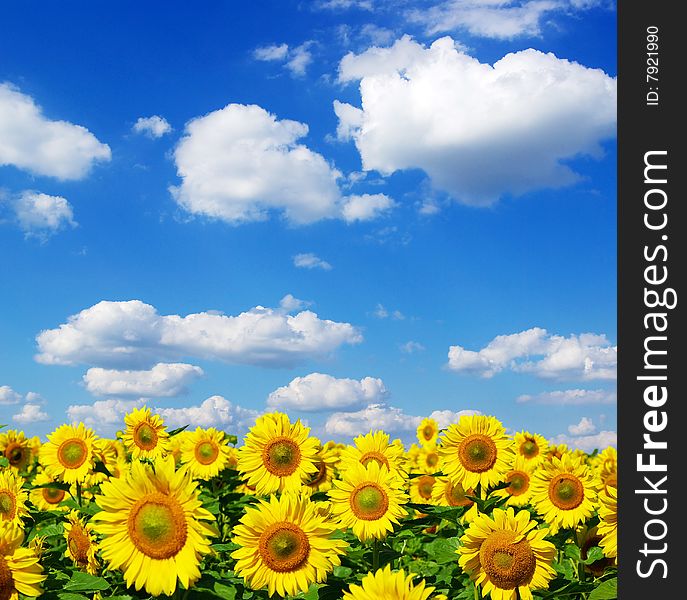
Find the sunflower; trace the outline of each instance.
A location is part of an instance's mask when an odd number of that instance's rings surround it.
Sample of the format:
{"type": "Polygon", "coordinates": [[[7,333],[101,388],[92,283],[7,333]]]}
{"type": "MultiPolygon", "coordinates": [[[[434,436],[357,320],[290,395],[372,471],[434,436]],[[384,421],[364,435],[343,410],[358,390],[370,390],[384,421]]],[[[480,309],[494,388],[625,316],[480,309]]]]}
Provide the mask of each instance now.
{"type": "Polygon", "coordinates": [[[533,434],[527,431],[522,431],[514,434],[514,450],[517,455],[522,457],[526,463],[532,466],[536,466],[545,458],[549,445],[544,437],[535,433],[533,434]]]}
{"type": "Polygon", "coordinates": [[[225,439],[225,433],[214,428],[204,429],[197,427],[195,431],[187,434],[184,438],[181,448],[181,462],[185,464],[194,479],[200,479],[206,481],[215,477],[228,466],[230,455],[230,450],[225,439]]]}
{"type": "MultiPolygon", "coordinates": [[[[580,558],[584,561],[587,559],[589,550],[594,547],[600,546],[602,537],[598,532],[598,527],[596,526],[589,528],[583,524],[577,528],[575,535],[577,544],[580,549],[580,558]]],[[[601,577],[605,571],[606,568],[615,565],[616,562],[614,558],[602,557],[602,558],[584,566],[584,570],[596,577],[601,577]]]]}
{"type": "Polygon", "coordinates": [[[8,527],[21,529],[23,525],[21,518],[29,515],[25,505],[28,493],[22,489],[24,479],[10,470],[0,470],[0,529],[8,527]]]}
{"type": "Polygon", "coordinates": [[[375,461],[371,461],[365,466],[359,463],[352,463],[343,473],[343,480],[335,480],[333,489],[329,491],[332,515],[343,527],[350,528],[361,541],[384,538],[388,532],[393,531],[393,524],[407,514],[403,506],[408,500],[408,496],[401,488],[403,482],[396,474],[389,471],[385,465],[380,465],[375,461]]]}
{"type": "Polygon", "coordinates": [[[71,484],[76,483],[82,483],[88,475],[94,464],[94,445],[96,438],[92,430],[86,427],[82,422],[77,426],[65,424],[59,427],[52,433],[48,435],[48,442],[41,447],[40,461],[46,472],[57,479],[71,484]]]}
{"type": "Polygon", "coordinates": [[[466,496],[475,496],[475,490],[469,487],[466,491],[460,483],[453,483],[450,479],[443,477],[439,477],[434,485],[432,499],[434,504],[439,506],[462,507],[467,507],[461,518],[465,522],[471,522],[478,513],[477,506],[474,501],[466,496]]]}
{"type": "Polygon", "coordinates": [[[427,600],[435,588],[431,586],[427,587],[423,578],[417,585],[413,584],[414,573],[406,575],[404,569],[392,573],[390,563],[373,573],[368,573],[362,580],[360,585],[351,584],[348,591],[344,591],[343,600],[427,600]]]}
{"type": "Polygon", "coordinates": [[[521,510],[516,514],[513,507],[505,509],[495,508],[492,516],[485,514],[479,514],[467,529],[460,539],[461,545],[456,552],[460,555],[459,564],[469,575],[476,585],[481,586],[483,595],[490,595],[492,600],[532,600],[532,589],[545,589],[556,573],[551,565],[556,552],[555,545],[543,539],[548,533],[546,529],[536,529],[537,523],[531,520],[529,511],[521,510]]]}
{"type": "Polygon", "coordinates": [[[410,498],[411,502],[419,504],[433,504],[433,489],[436,482],[436,478],[427,474],[424,474],[410,479],[410,498]]]}
{"type": "Polygon", "coordinates": [[[610,446],[600,452],[595,458],[595,470],[605,489],[607,491],[609,487],[617,488],[617,450],[610,446]]]}
{"type": "Polygon", "coordinates": [[[0,600],[18,600],[20,594],[27,597],[34,598],[41,595],[43,591],[40,584],[47,578],[39,562],[40,558],[34,548],[21,548],[25,536],[21,530],[12,528],[0,528],[0,600]]]}
{"type": "Polygon", "coordinates": [[[172,595],[177,587],[177,580],[187,589],[200,577],[199,562],[202,555],[210,552],[210,536],[216,535],[216,531],[208,522],[215,518],[201,506],[198,487],[184,470],[175,472],[173,457],[156,460],[155,467],[137,461],[132,464],[130,472],[123,478],[109,480],[101,485],[101,494],[94,500],[102,510],[92,517],[93,529],[99,534],[105,536],[100,545],[103,557],[109,564],[109,569],[122,571],[127,585],[134,586],[137,591],[143,588],[152,596],[172,595]]]}
{"type": "Polygon", "coordinates": [[[308,436],[310,429],[303,426],[299,419],[292,425],[287,415],[277,412],[258,417],[255,424],[249,431],[245,438],[245,442],[238,452],[238,469],[248,485],[255,488],[258,495],[266,495],[278,491],[298,491],[304,482],[317,473],[316,457],[319,441],[315,438],[308,436]]]}
{"type": "Polygon", "coordinates": [[[419,469],[426,473],[431,474],[441,471],[441,459],[436,444],[427,444],[421,448],[417,456],[417,465],[419,469]]]}
{"type": "Polygon", "coordinates": [[[561,527],[571,528],[593,515],[597,496],[596,482],[590,468],[578,458],[574,458],[569,454],[564,454],[561,459],[553,458],[551,462],[544,462],[538,467],[531,484],[532,494],[531,499],[537,510],[549,525],[553,534],[561,527]]]}
{"type": "Polygon", "coordinates": [[[32,441],[26,438],[23,431],[9,430],[5,432],[0,432],[0,454],[7,458],[10,468],[18,472],[24,470],[30,462],[32,455],[32,441]]]}
{"type": "Polygon", "coordinates": [[[132,412],[125,416],[126,431],[122,434],[122,441],[134,460],[141,459],[154,459],[165,456],[168,451],[168,444],[169,436],[162,418],[156,414],[152,414],[151,410],[145,406],[140,409],[134,408],[132,412]]]}
{"type": "Polygon", "coordinates": [[[273,496],[268,500],[260,500],[256,506],[248,508],[240,523],[234,527],[232,541],[241,547],[230,555],[237,560],[234,570],[253,589],[267,588],[270,596],[276,593],[283,597],[307,591],[311,583],[325,581],[328,573],[341,563],[339,557],[347,545],[346,541],[331,539],[336,527],[327,522],[326,518],[317,514],[316,506],[305,495],[286,493],[279,498],[273,496]]]}
{"type": "Polygon", "coordinates": [[[60,510],[65,511],[69,509],[64,506],[60,506],[61,502],[69,497],[67,492],[59,487],[60,483],[54,478],[43,472],[39,472],[35,478],[29,496],[31,503],[39,509],[45,511],[60,510]],[[49,484],[57,484],[56,488],[49,486],[49,484]]]}
{"type": "Polygon", "coordinates": [[[342,453],[339,466],[340,471],[345,471],[352,465],[358,463],[364,466],[373,461],[380,466],[385,466],[389,471],[404,476],[406,472],[404,447],[399,440],[390,441],[390,436],[381,430],[354,437],[354,446],[347,446],[342,453]]]}
{"type": "Polygon", "coordinates": [[[505,505],[520,506],[527,504],[530,500],[531,494],[531,485],[533,474],[535,467],[532,462],[527,460],[520,454],[516,454],[512,467],[505,475],[505,480],[508,484],[507,487],[492,491],[492,495],[498,497],[507,498],[505,505]]]}
{"type": "Polygon", "coordinates": [[[451,425],[445,433],[440,452],[442,459],[442,471],[453,481],[461,484],[466,488],[474,488],[479,484],[483,489],[502,481],[509,468],[512,458],[512,440],[507,436],[501,423],[493,417],[481,415],[461,416],[459,423],[451,425]]]}
{"type": "Polygon", "coordinates": [[[598,527],[598,532],[601,537],[599,544],[606,556],[610,558],[617,558],[617,489],[613,487],[609,486],[599,494],[599,515],[600,521],[598,527]]]}
{"type": "Polygon", "coordinates": [[[565,444],[556,444],[552,442],[548,445],[544,458],[545,460],[551,462],[555,458],[561,459],[565,455],[570,453],[569,447],[565,444]]]}
{"type": "Polygon", "coordinates": [[[304,484],[303,490],[309,494],[328,491],[332,486],[332,482],[335,476],[335,467],[339,460],[338,454],[336,450],[330,446],[325,445],[320,448],[316,456],[315,461],[318,471],[311,476],[304,484]]]}
{"type": "Polygon", "coordinates": [[[95,575],[98,569],[98,562],[95,555],[97,550],[97,545],[91,524],[83,522],[76,511],[71,511],[67,517],[68,522],[64,523],[64,537],[67,543],[67,547],[65,556],[73,561],[74,565],[92,575],[95,575]]]}
{"type": "Polygon", "coordinates": [[[431,445],[435,445],[437,441],[439,432],[439,427],[437,421],[431,418],[424,418],[419,425],[416,431],[418,441],[422,446],[431,445]]]}

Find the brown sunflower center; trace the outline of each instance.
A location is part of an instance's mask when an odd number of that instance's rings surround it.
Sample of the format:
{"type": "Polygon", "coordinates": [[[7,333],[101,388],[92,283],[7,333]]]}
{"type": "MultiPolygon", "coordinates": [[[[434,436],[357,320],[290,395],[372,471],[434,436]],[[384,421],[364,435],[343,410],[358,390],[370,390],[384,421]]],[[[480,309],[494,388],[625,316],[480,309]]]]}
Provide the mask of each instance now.
{"type": "Polygon", "coordinates": [[[133,435],[133,440],[140,449],[147,451],[153,450],[157,446],[159,437],[157,431],[150,423],[143,421],[136,426],[133,435]]]}
{"type": "Polygon", "coordinates": [[[140,498],[131,509],[128,519],[128,530],[130,538],[137,549],[147,556],[156,559],[166,559],[176,556],[186,543],[187,537],[187,525],[183,509],[178,501],[160,492],[155,492],[140,498]]]}
{"type": "Polygon", "coordinates": [[[376,451],[370,451],[362,455],[360,459],[360,463],[366,466],[372,461],[376,462],[380,466],[386,466],[388,470],[390,467],[389,461],[383,453],[376,451]]]}
{"type": "Polygon", "coordinates": [[[195,457],[198,462],[203,465],[210,465],[216,461],[220,453],[220,447],[213,441],[209,440],[205,440],[195,445],[195,457]]]}
{"type": "Polygon", "coordinates": [[[615,472],[610,474],[606,477],[604,481],[604,485],[606,492],[607,494],[608,492],[608,488],[610,487],[617,488],[618,484],[617,479],[617,472],[616,474],[615,472]]]}
{"type": "Polygon", "coordinates": [[[357,518],[368,521],[377,520],[381,518],[387,511],[389,506],[389,499],[385,490],[375,482],[364,482],[356,487],[353,491],[350,498],[350,508],[357,518]]]}
{"type": "MultiPolygon", "coordinates": [[[[607,567],[611,566],[614,562],[612,558],[604,557],[585,566],[585,570],[591,573],[596,577],[600,577],[604,572],[607,567]]],[[[583,561],[587,559],[589,550],[594,546],[598,546],[602,538],[598,535],[594,535],[585,540],[580,550],[580,555],[583,561]]]]}
{"type": "Polygon", "coordinates": [[[12,573],[4,557],[0,554],[0,600],[9,600],[14,593],[14,582],[12,573]]]}
{"type": "Polygon", "coordinates": [[[540,450],[538,445],[535,441],[531,439],[527,439],[521,444],[520,448],[521,454],[528,458],[533,458],[538,455],[540,450]]]}
{"type": "Polygon", "coordinates": [[[7,446],[4,453],[11,466],[19,468],[27,461],[29,452],[27,448],[16,442],[10,442],[7,446]]]}
{"type": "Polygon", "coordinates": [[[263,450],[262,457],[265,468],[271,473],[279,477],[285,477],[294,473],[299,467],[301,460],[301,452],[297,443],[289,437],[282,436],[274,439],[267,444],[263,450]]]}
{"type": "Polygon", "coordinates": [[[480,434],[472,434],[463,439],[459,445],[458,452],[461,464],[467,471],[480,473],[487,471],[492,468],[496,461],[497,457],[497,449],[495,444],[490,437],[480,434]]]}
{"type": "Polygon", "coordinates": [[[423,428],[422,432],[424,439],[428,441],[432,439],[434,435],[434,430],[432,426],[431,425],[427,425],[423,428]]]}
{"type": "Polygon", "coordinates": [[[64,499],[65,495],[65,491],[57,488],[47,487],[42,489],[42,494],[43,500],[49,504],[58,504],[64,499]]]}
{"type": "Polygon", "coordinates": [[[584,486],[577,477],[569,473],[564,473],[555,476],[549,484],[548,491],[549,498],[556,507],[563,510],[572,510],[581,504],[584,499],[584,486]]]}
{"type": "Polygon", "coordinates": [[[433,452],[428,452],[425,458],[425,462],[428,467],[432,468],[436,466],[438,464],[439,460],[439,456],[437,453],[433,452]]]}
{"type": "Polygon", "coordinates": [[[471,506],[474,502],[466,496],[468,494],[472,495],[475,491],[471,489],[466,491],[460,483],[454,485],[449,482],[446,485],[445,494],[445,498],[448,504],[455,507],[460,506],[471,506]]]}
{"type": "Polygon", "coordinates": [[[91,543],[87,532],[81,524],[74,523],[69,533],[67,542],[73,560],[80,565],[84,565],[88,564],[88,553],[91,546],[91,543]]]}
{"type": "Polygon", "coordinates": [[[9,490],[0,490],[0,520],[11,520],[15,517],[16,511],[16,496],[9,490]]]}
{"type": "Polygon", "coordinates": [[[263,561],[271,570],[281,573],[297,571],[307,561],[310,551],[310,545],[307,536],[303,530],[295,524],[287,522],[278,522],[267,527],[260,536],[258,544],[258,551],[263,561]]]}
{"type": "Polygon", "coordinates": [[[86,444],[82,439],[76,438],[71,438],[66,440],[59,446],[57,454],[60,464],[67,469],[77,469],[85,463],[88,457],[88,448],[86,444]]]}
{"type": "Polygon", "coordinates": [[[433,487],[435,481],[434,477],[428,475],[424,475],[418,478],[417,489],[419,494],[422,498],[427,500],[431,499],[432,495],[433,487]]]}
{"type": "Polygon", "coordinates": [[[524,494],[529,489],[530,481],[529,475],[523,471],[515,470],[508,473],[506,480],[509,484],[507,488],[508,493],[512,496],[518,496],[524,494]]]}
{"type": "Polygon", "coordinates": [[[320,459],[317,464],[318,471],[312,475],[310,479],[306,484],[311,487],[316,487],[326,479],[327,471],[326,463],[320,459]]]}
{"type": "Polygon", "coordinates": [[[493,532],[485,539],[480,548],[479,555],[481,565],[493,584],[500,589],[513,589],[518,586],[527,585],[531,580],[536,570],[536,558],[528,541],[524,539],[514,543],[516,536],[515,532],[511,531],[498,530],[493,532]]]}

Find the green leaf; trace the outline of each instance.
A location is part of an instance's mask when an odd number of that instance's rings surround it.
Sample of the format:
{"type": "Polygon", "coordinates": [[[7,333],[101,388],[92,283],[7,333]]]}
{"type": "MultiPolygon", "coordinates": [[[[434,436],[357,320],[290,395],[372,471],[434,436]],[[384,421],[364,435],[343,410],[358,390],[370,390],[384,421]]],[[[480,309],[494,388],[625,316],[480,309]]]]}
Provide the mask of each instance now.
{"type": "MultiPolygon", "coordinates": [[[[0,456],[0,468],[8,468],[10,464],[8,459],[6,457],[2,456],[1,458],[0,456]]],[[[4,427],[4,425],[2,426],[0,426],[0,428],[4,427]]]]}
{"type": "Polygon", "coordinates": [[[221,598],[225,600],[234,600],[236,596],[236,588],[227,586],[218,582],[216,582],[213,587],[213,591],[221,598]]]}
{"type": "Polygon", "coordinates": [[[174,429],[168,432],[168,436],[171,437],[175,436],[184,431],[189,427],[189,425],[185,425],[185,426],[174,429]]]}
{"type": "Polygon", "coordinates": [[[89,600],[87,597],[81,594],[65,592],[57,593],[57,597],[61,600],[89,600]]]}
{"type": "Polygon", "coordinates": [[[617,600],[617,577],[603,582],[595,589],[591,593],[588,598],[588,600],[617,600]]]}
{"type": "Polygon", "coordinates": [[[591,564],[595,562],[604,558],[603,550],[598,546],[594,546],[587,551],[587,558],[582,562],[587,565],[591,564]]]}
{"type": "Polygon", "coordinates": [[[575,544],[569,543],[571,544],[565,544],[563,550],[564,556],[574,561],[580,561],[580,548],[575,544]]]}
{"type": "Polygon", "coordinates": [[[225,438],[228,443],[235,445],[238,443],[238,438],[236,435],[230,434],[226,434],[225,432],[225,438]]]}
{"type": "Polygon", "coordinates": [[[65,591],[90,592],[106,590],[110,588],[110,584],[104,578],[91,575],[87,573],[79,572],[75,572],[68,583],[64,587],[65,591]]]}
{"type": "Polygon", "coordinates": [[[458,559],[458,555],[456,553],[459,543],[458,538],[438,538],[427,544],[425,544],[425,550],[430,558],[439,564],[455,563],[458,559]]]}

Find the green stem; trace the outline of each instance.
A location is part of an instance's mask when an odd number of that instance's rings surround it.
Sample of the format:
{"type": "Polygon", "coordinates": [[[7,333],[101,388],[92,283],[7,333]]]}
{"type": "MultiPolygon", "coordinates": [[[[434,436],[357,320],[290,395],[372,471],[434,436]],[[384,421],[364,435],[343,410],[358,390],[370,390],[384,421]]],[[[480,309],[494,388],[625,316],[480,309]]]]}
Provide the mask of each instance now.
{"type": "Polygon", "coordinates": [[[80,508],[81,506],[82,508],[82,494],[81,483],[77,481],[76,485],[77,497],[77,502],[80,508]]]}
{"type": "Polygon", "coordinates": [[[379,568],[379,540],[374,538],[373,547],[373,565],[372,563],[373,572],[376,572],[379,568]]]}

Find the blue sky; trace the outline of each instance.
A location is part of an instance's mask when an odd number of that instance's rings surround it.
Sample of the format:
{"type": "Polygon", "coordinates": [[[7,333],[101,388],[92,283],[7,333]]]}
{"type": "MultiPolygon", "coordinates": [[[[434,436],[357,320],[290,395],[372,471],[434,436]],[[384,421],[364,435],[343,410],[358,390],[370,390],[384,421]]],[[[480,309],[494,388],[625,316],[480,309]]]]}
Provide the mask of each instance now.
{"type": "Polygon", "coordinates": [[[0,295],[0,421],[42,436],[64,421],[81,418],[104,434],[113,434],[126,410],[143,403],[160,409],[170,423],[216,424],[241,433],[257,413],[276,406],[308,421],[317,435],[340,440],[378,425],[409,441],[419,417],[433,413],[444,424],[466,410],[494,414],[512,431],[528,429],[586,449],[615,442],[616,288],[615,9],[604,2],[482,2],[475,0],[412,2],[336,0],[325,2],[207,2],[201,10],[181,1],[141,7],[126,1],[108,9],[88,3],[5,3],[0,11],[0,295]]]}

